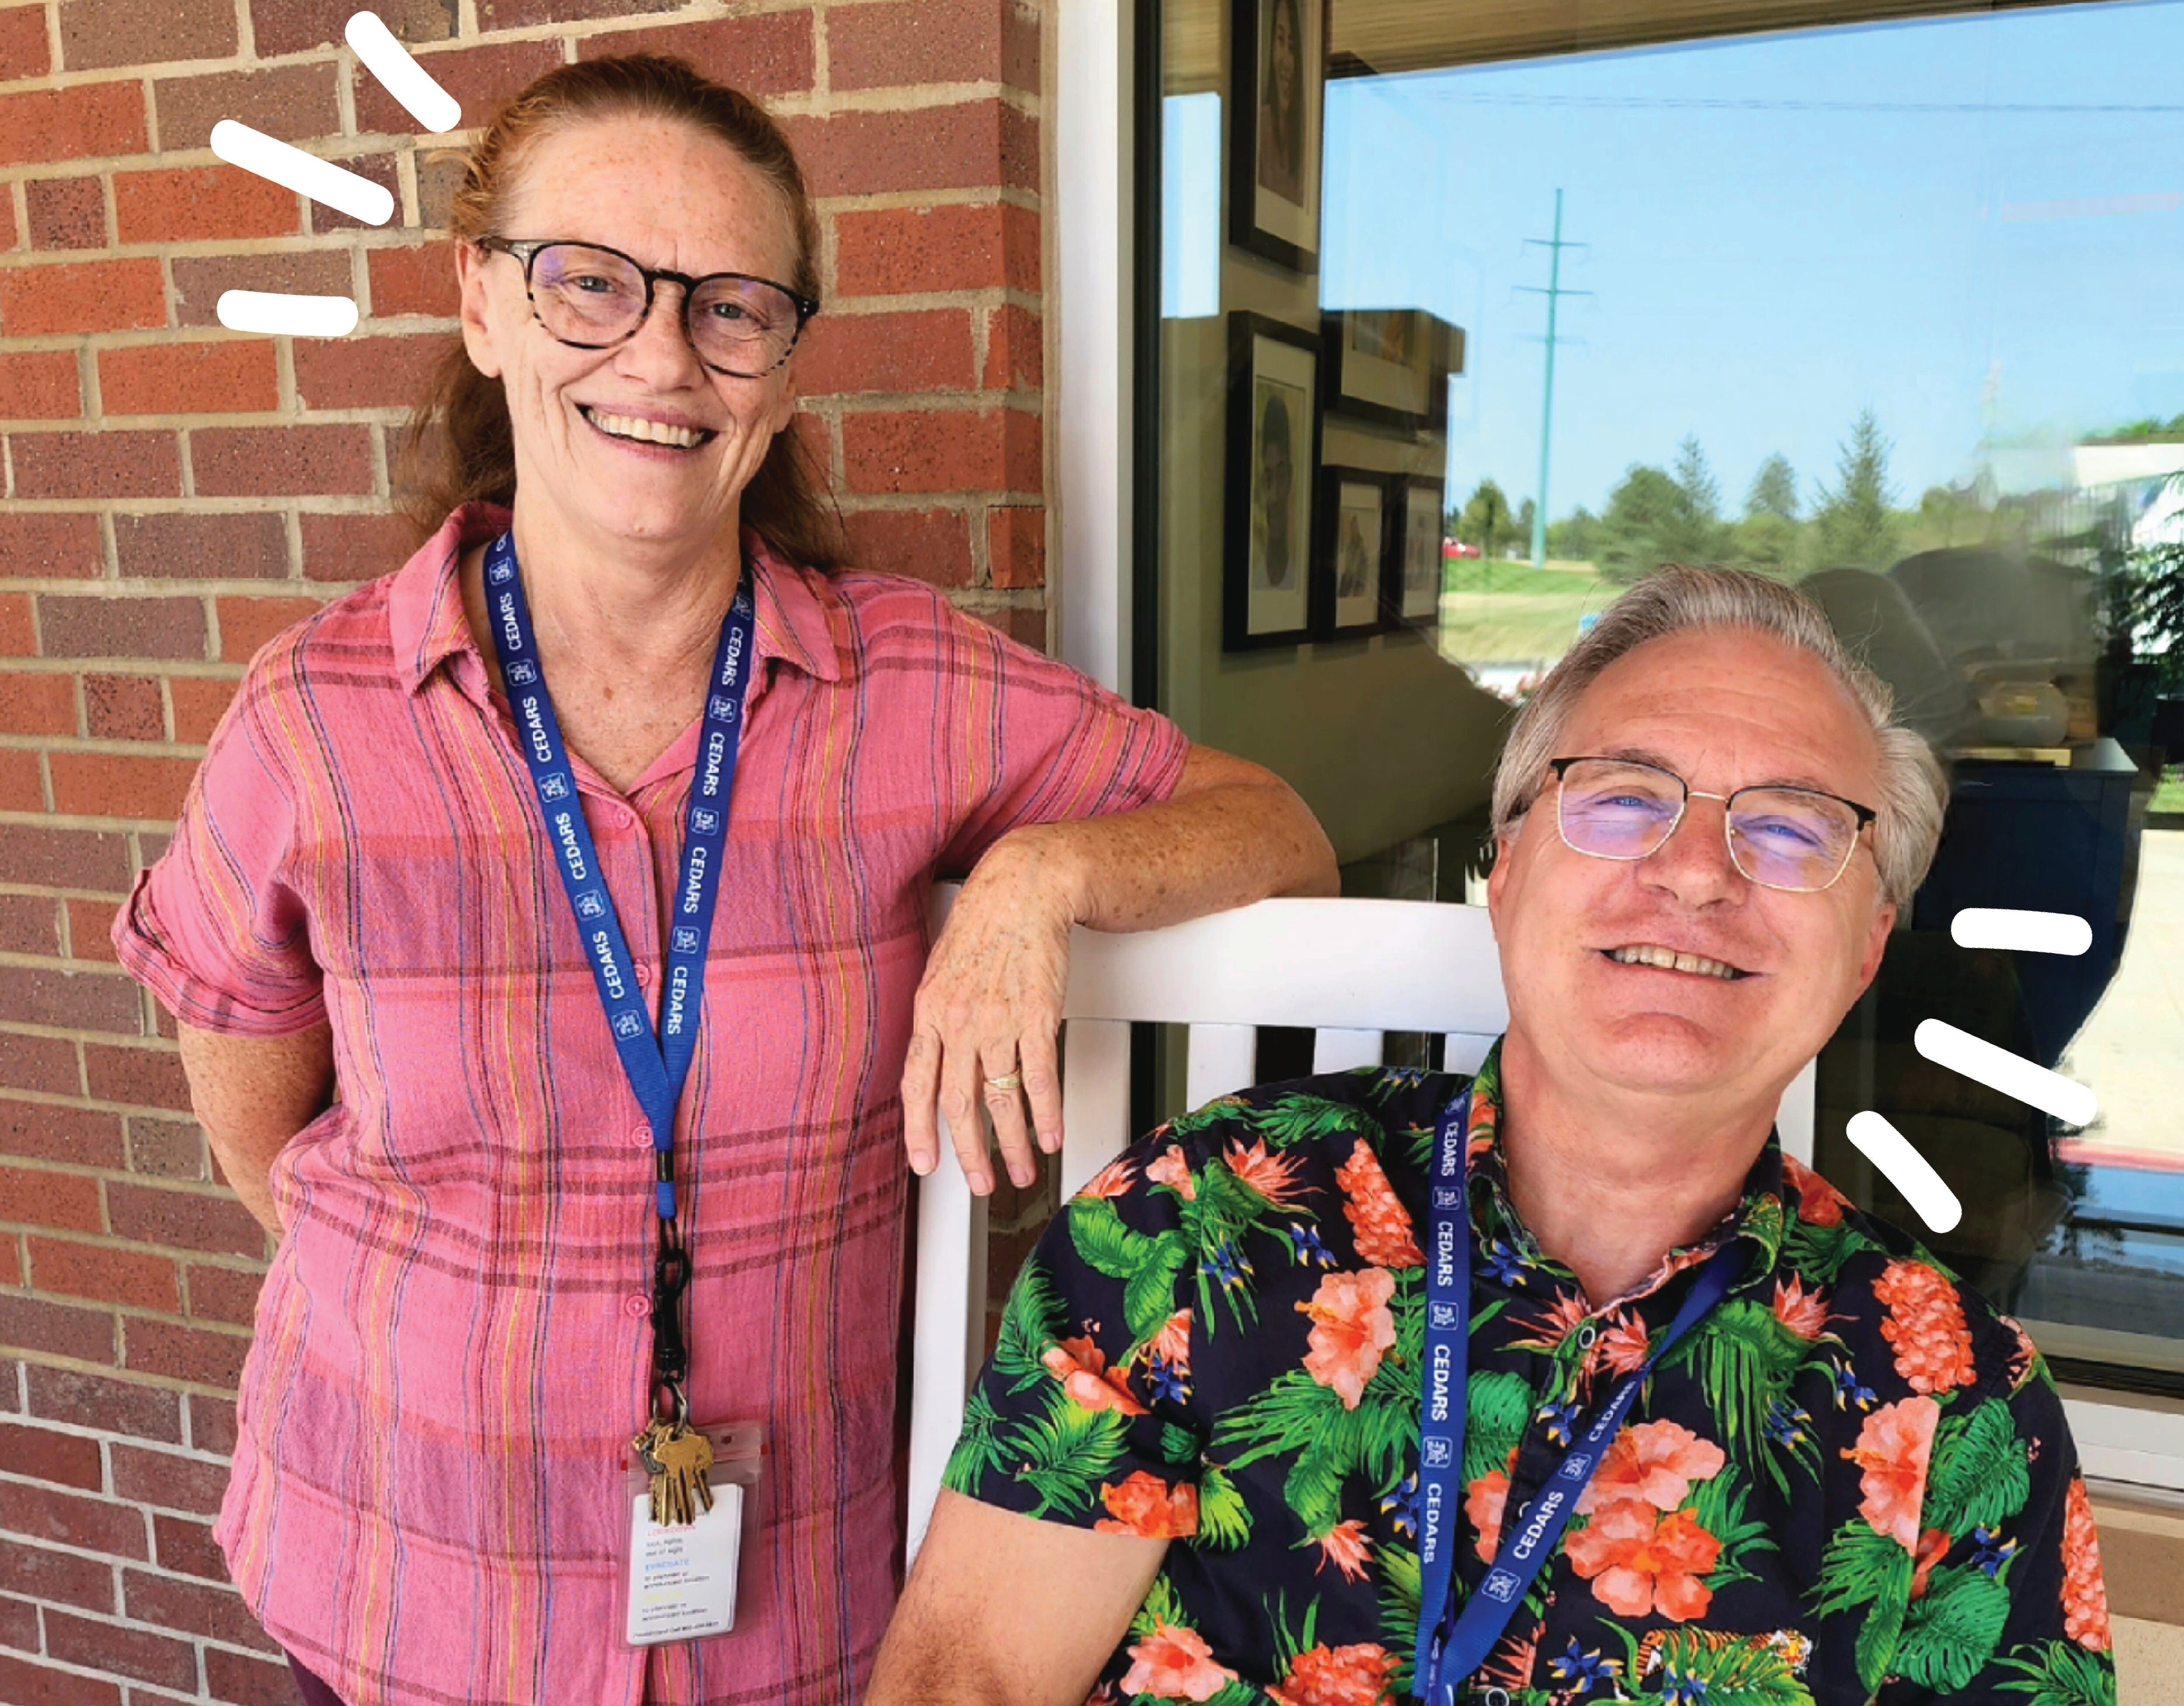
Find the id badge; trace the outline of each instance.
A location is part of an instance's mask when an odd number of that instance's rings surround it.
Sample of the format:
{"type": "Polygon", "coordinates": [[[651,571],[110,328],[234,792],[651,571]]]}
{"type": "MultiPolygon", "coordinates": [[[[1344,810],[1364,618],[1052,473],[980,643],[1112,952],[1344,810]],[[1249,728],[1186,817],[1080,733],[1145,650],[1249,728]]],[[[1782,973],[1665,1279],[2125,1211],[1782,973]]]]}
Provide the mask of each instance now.
{"type": "Polygon", "coordinates": [[[628,1538],[625,1557],[625,1643],[637,1648],[728,1634],[735,1626],[739,1569],[746,1540],[755,1532],[763,1444],[762,1428],[745,1422],[701,1428],[715,1450],[715,1462],[705,1478],[712,1495],[711,1506],[687,1525],[660,1525],[651,1520],[649,1479],[635,1460],[625,1458],[624,1495],[628,1538]]]}

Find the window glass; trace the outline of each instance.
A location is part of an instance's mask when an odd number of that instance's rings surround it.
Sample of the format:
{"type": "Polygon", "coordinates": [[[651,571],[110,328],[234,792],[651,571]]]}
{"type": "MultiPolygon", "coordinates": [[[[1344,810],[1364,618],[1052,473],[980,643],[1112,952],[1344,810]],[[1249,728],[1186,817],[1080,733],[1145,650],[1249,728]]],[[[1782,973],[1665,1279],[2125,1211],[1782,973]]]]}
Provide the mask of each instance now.
{"type": "Polygon", "coordinates": [[[1892,942],[1881,974],[1820,1060],[1816,1161],[1846,1191],[1911,1229],[1920,1218],[1847,1138],[1852,1116],[1876,1109],[1912,1140],[1963,1203],[1962,1222],[1929,1241],[2032,1331],[2065,1374],[2184,1394],[2184,111],[2172,70],[2184,53],[2184,3],[2018,8],[1821,27],[1482,63],[1473,8],[1424,0],[1169,0],[1163,8],[1160,346],[1156,700],[1198,739],[1271,766],[1297,786],[1330,828],[1351,893],[1477,902],[1490,777],[1513,708],[1625,583],[1663,560],[1737,563],[1801,585],[1883,677],[1949,769],[1953,795],[1941,857],[1892,942]],[[1927,1021],[1951,1025],[2091,1088],[2097,1110],[2066,1121],[1937,1064],[1919,1045],[1927,1021]],[[2077,956],[1958,945],[1952,921],[1968,908],[2038,909],[2085,919],[2092,945],[2077,956]]]}

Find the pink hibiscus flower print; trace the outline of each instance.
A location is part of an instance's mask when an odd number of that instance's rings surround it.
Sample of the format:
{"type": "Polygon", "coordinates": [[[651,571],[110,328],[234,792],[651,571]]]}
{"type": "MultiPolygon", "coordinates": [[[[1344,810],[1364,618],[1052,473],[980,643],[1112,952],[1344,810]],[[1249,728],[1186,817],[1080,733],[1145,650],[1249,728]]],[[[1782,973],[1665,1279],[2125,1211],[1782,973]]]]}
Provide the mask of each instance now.
{"type": "Polygon", "coordinates": [[[1721,1546],[1689,1510],[1662,1514],[1641,1498],[1621,1498],[1607,1505],[1567,1539],[1564,1550],[1578,1575],[1592,1582],[1594,1596],[1619,1616],[1641,1617],[1655,1613],[1681,1622],[1704,1616],[1712,1596],[1700,1579],[1714,1569],[1721,1546]]]}
{"type": "Polygon", "coordinates": [[[1892,1536],[1915,1557],[1924,1489],[1940,1408],[1931,1397],[1915,1396],[1878,1408],[1865,1417],[1856,1447],[1842,1452],[1843,1457],[1859,1464],[1862,1471],[1860,1513],[1877,1533],[1892,1536]]]}
{"type": "Polygon", "coordinates": [[[1280,1706],[1381,1706],[1393,1699],[1389,1678],[1400,1664],[1398,1657],[1375,1643],[1361,1643],[1330,1648],[1323,1643],[1297,1654],[1283,1681],[1266,1690],[1268,1698],[1280,1706]]]}
{"type": "Polygon", "coordinates": [[[1043,1365],[1062,1384],[1067,1395],[1082,1408],[1095,1412],[1113,1408],[1126,1415],[1142,1415],[1147,1411],[1128,1391],[1123,1369],[1107,1369],[1104,1354],[1089,1337],[1065,1340],[1050,1346],[1042,1356],[1043,1365]]]}
{"type": "Polygon", "coordinates": [[[1336,1391],[1346,1409],[1356,1409],[1364,1388],[1378,1371],[1385,1352],[1396,1343],[1396,1329],[1388,1304],[1396,1286],[1392,1274],[1376,1267],[1357,1273],[1331,1273],[1323,1278],[1312,1301],[1295,1306],[1313,1320],[1303,1365],[1317,1383],[1336,1391]]]}
{"type": "Polygon", "coordinates": [[[1172,1144],[1145,1168],[1145,1176],[1150,1183],[1167,1186],[1186,1201],[1195,1201],[1196,1193],[1195,1183],[1180,1146],[1172,1144]]]}
{"type": "Polygon", "coordinates": [[[1188,1539],[1195,1536],[1199,1527],[1198,1491],[1188,1483],[1171,1487],[1146,1471],[1138,1470],[1118,1486],[1102,1485],[1100,1498],[1111,1516],[1095,1524],[1099,1532],[1132,1534],[1156,1540],[1188,1539]]]}
{"type": "Polygon", "coordinates": [[[1354,1582],[1365,1580],[1372,1547],[1362,1521],[1353,1519],[1340,1523],[1317,1542],[1322,1550],[1321,1569],[1331,1562],[1346,1578],[1354,1582]]]}
{"type": "Polygon", "coordinates": [[[1683,1503],[1693,1482],[1711,1480],[1727,1463],[1724,1450],[1671,1419],[1624,1425],[1616,1436],[1574,1509],[1587,1515],[1617,1500],[1635,1498],[1660,1511],[1672,1511],[1683,1503]]]}
{"type": "Polygon", "coordinates": [[[1156,1621],[1153,1635],[1126,1649],[1134,1662],[1120,1683],[1124,1694],[1149,1694],[1158,1699],[1186,1699],[1201,1703],[1210,1699],[1236,1677],[1236,1672],[1213,1661],[1209,1647],[1196,1631],[1183,1625],[1156,1621]]]}
{"type": "Polygon", "coordinates": [[[1387,1268],[1398,1269],[1424,1266],[1424,1256],[1415,1241],[1414,1230],[1408,1215],[1396,1196],[1370,1146],[1362,1141],[1356,1144],[1350,1157],[1337,1171],[1337,1179],[1345,1194],[1344,1211],[1353,1229],[1358,1253],[1363,1260],[1387,1268]]]}

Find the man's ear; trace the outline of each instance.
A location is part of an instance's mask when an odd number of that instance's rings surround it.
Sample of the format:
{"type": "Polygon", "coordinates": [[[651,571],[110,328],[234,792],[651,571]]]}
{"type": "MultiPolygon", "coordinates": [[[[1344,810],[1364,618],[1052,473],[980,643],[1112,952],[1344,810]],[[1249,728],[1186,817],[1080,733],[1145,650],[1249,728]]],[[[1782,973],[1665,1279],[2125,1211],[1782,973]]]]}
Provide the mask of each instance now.
{"type": "Polygon", "coordinates": [[[1508,878],[1518,836],[1521,833],[1524,819],[1520,817],[1511,829],[1497,834],[1495,840],[1496,857],[1487,881],[1487,902],[1490,918],[1498,919],[1503,891],[1508,878]]]}
{"type": "Polygon", "coordinates": [[[1862,996],[1877,974],[1897,915],[1897,909],[1892,903],[1883,901],[1877,908],[1861,958],[1858,978],[1857,995],[1862,996]]]}
{"type": "Polygon", "coordinates": [[[460,237],[454,247],[460,298],[460,309],[462,336],[472,365],[486,377],[499,377],[503,365],[496,351],[488,311],[488,293],[484,269],[491,256],[474,244],[460,237]]]}

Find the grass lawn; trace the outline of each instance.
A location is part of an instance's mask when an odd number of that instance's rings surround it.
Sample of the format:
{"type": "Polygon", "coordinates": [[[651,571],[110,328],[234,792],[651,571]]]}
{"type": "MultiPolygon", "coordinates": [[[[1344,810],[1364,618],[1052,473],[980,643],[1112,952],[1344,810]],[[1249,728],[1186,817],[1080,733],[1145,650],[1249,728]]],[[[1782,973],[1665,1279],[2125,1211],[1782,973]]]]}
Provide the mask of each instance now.
{"type": "Polygon", "coordinates": [[[1493,663],[1557,659],[1576,641],[1580,617],[1604,609],[1621,588],[1600,578],[1587,563],[1535,570],[1525,562],[1459,559],[1446,562],[1440,647],[1444,656],[1458,663],[1493,663]]]}
{"type": "Polygon", "coordinates": [[[2164,773],[2153,794],[2148,808],[2151,812],[2184,814],[2184,767],[2170,767],[2164,773]]]}

